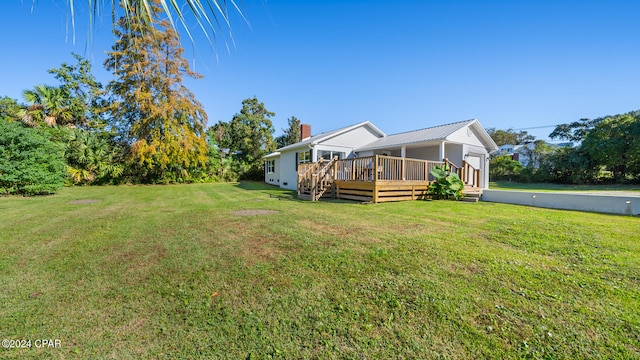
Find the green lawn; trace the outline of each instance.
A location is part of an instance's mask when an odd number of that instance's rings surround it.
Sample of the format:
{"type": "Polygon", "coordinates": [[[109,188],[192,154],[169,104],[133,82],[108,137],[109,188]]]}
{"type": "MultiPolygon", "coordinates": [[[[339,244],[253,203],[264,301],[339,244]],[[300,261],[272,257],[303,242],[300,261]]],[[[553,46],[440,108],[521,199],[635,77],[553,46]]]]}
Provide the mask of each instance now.
{"type": "Polygon", "coordinates": [[[503,190],[543,191],[572,191],[576,192],[585,191],[591,192],[596,191],[604,191],[602,192],[613,191],[637,192],[640,196],[640,185],[620,185],[616,184],[606,185],[574,185],[564,184],[542,183],[523,183],[503,181],[490,183],[490,189],[503,190]]]}
{"type": "Polygon", "coordinates": [[[542,358],[551,359],[640,358],[640,218],[532,208],[502,204],[431,201],[373,204],[342,202],[307,202],[294,200],[291,193],[256,183],[158,186],[85,187],[65,188],[56,196],[27,198],[0,198],[0,339],[60,339],[61,348],[0,349],[0,358],[109,359],[277,358],[394,359],[542,358]]]}

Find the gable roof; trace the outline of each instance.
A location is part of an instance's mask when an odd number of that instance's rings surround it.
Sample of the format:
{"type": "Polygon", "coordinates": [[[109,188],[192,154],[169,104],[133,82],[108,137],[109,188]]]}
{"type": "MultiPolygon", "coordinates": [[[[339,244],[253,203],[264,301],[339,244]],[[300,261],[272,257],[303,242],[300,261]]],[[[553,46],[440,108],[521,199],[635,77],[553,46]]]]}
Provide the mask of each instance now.
{"type": "Polygon", "coordinates": [[[276,151],[263,157],[270,158],[278,156],[284,151],[288,151],[301,148],[306,148],[328,140],[363,126],[368,128],[381,137],[361,147],[356,149],[356,151],[362,151],[391,148],[414,144],[416,145],[444,141],[456,141],[450,138],[454,133],[466,127],[472,128],[478,138],[490,152],[498,150],[498,147],[491,137],[477,119],[471,119],[463,121],[395,134],[387,135],[369,121],[366,121],[331,131],[312,136],[300,142],[277,149],[276,151]]]}
{"type": "Polygon", "coordinates": [[[463,121],[427,128],[389,135],[374,141],[362,147],[357,149],[357,151],[363,151],[370,150],[403,146],[413,144],[417,144],[441,141],[449,140],[449,136],[457,131],[466,127],[472,127],[480,139],[490,151],[497,150],[497,146],[483,127],[482,127],[477,119],[471,119],[463,121]]]}
{"type": "MultiPolygon", "coordinates": [[[[310,145],[315,145],[350,131],[359,127],[367,127],[375,133],[384,138],[385,133],[383,132],[373,124],[369,121],[365,121],[359,123],[331,131],[312,136],[311,137],[297,143],[280,148],[275,151],[279,152],[286,151],[299,148],[306,147],[310,145]]],[[[272,154],[266,155],[271,156],[272,154]]]]}

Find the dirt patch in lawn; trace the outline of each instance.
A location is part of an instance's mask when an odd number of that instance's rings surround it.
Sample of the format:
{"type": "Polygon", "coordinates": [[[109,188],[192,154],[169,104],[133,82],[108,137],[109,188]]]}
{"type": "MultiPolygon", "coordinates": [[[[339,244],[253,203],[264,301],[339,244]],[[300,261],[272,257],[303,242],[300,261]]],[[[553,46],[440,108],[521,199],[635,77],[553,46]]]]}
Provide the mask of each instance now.
{"type": "Polygon", "coordinates": [[[78,200],[74,200],[68,202],[71,204],[89,204],[99,202],[99,200],[91,199],[80,199],[78,200]]]}
{"type": "Polygon", "coordinates": [[[241,210],[233,211],[232,213],[233,215],[242,216],[254,216],[269,215],[278,213],[279,212],[274,210],[254,209],[249,209],[245,210],[241,210]]]}

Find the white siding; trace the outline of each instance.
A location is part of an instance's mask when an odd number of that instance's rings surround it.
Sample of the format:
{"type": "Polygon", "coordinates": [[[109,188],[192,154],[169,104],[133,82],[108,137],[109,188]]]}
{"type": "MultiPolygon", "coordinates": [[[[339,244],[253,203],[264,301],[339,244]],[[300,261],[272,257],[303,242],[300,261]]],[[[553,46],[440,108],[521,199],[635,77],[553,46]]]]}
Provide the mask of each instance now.
{"type": "Polygon", "coordinates": [[[363,151],[361,152],[360,152],[355,156],[360,157],[364,157],[373,156],[374,154],[374,152],[372,151],[363,151]]]}
{"type": "Polygon", "coordinates": [[[454,164],[458,166],[462,166],[463,154],[463,145],[459,144],[452,144],[446,143],[445,146],[445,157],[454,164]]]}
{"type": "Polygon", "coordinates": [[[297,182],[296,159],[295,155],[296,151],[291,151],[289,152],[283,152],[280,156],[279,160],[280,170],[280,187],[292,190],[297,190],[297,182]]]}
{"type": "Polygon", "coordinates": [[[484,145],[478,137],[471,127],[467,126],[463,128],[456,131],[452,134],[446,137],[448,141],[466,144],[484,147],[484,145]]]}
{"type": "Polygon", "coordinates": [[[435,146],[424,147],[418,148],[407,148],[406,153],[406,158],[412,158],[426,160],[436,161],[440,161],[443,159],[438,159],[439,155],[439,149],[437,145],[435,146]]]}
{"type": "Polygon", "coordinates": [[[359,127],[352,130],[322,142],[322,146],[334,146],[352,148],[357,148],[366,145],[379,138],[378,136],[371,131],[365,127],[359,127]]]}
{"type": "Polygon", "coordinates": [[[274,160],[274,172],[272,173],[267,173],[266,170],[266,165],[265,168],[265,182],[272,185],[280,185],[280,159],[276,157],[276,158],[269,159],[266,161],[273,160],[274,160]]]}

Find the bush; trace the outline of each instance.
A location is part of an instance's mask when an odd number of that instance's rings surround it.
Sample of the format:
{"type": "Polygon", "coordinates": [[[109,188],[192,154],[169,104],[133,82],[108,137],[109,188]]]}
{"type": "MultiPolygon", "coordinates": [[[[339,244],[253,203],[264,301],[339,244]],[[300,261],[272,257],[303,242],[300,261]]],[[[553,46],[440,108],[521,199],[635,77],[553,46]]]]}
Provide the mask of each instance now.
{"type": "Polygon", "coordinates": [[[55,193],[63,185],[65,172],[64,149],[59,145],[49,140],[41,130],[25,127],[17,122],[9,122],[0,118],[0,195],[11,194],[34,195],[55,193]]]}
{"type": "Polygon", "coordinates": [[[434,199],[452,199],[457,200],[462,197],[462,191],[464,188],[464,184],[457,174],[450,172],[450,168],[446,164],[442,166],[435,166],[430,173],[436,179],[428,187],[428,191],[434,199]]]}

